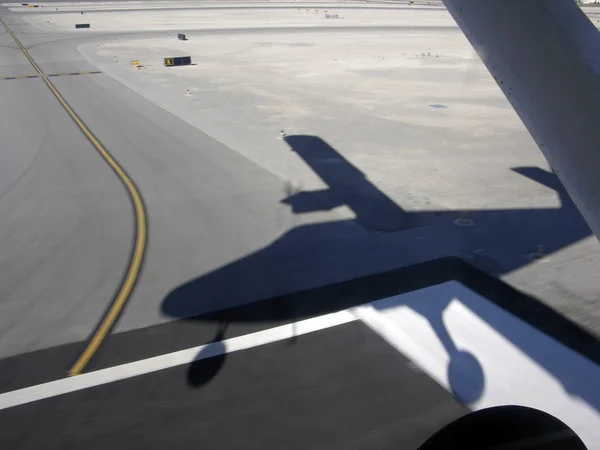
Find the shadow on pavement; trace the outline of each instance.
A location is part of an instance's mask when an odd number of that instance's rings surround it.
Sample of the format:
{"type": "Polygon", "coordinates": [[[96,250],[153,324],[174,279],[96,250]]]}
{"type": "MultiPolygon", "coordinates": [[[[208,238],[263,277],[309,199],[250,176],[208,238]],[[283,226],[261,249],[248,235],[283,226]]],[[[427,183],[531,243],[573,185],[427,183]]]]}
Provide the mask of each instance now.
{"type": "MultiPolygon", "coordinates": [[[[589,236],[591,232],[554,174],[534,167],[515,168],[514,171],[557,191],[561,202],[558,208],[406,212],[367,179],[365,175],[320,138],[312,136],[288,136],[286,142],[327,184],[327,189],[312,192],[290,191],[282,203],[290,205],[295,213],[322,211],[345,205],[356,214],[356,220],[324,223],[297,227],[264,248],[190,281],[170,292],[162,304],[162,312],[167,316],[207,322],[276,324],[324,314],[451,280],[457,280],[546,333],[600,364],[600,354],[596,340],[560,315],[533,298],[518,292],[501,282],[495,277],[529,264],[532,259],[525,257],[526,249],[535,250],[532,242],[544,244],[546,255],[589,236]],[[384,231],[399,231],[420,234],[400,245],[370,239],[384,231]],[[436,245],[446,250],[446,255],[428,257],[436,245]],[[490,252],[476,253],[485,245],[494,246],[490,252]],[[408,261],[424,261],[430,261],[405,267],[408,261]],[[465,257],[478,268],[460,258],[465,257]],[[389,271],[390,266],[403,268],[389,271]]],[[[442,322],[443,305],[423,305],[410,305],[428,321],[451,358],[448,370],[451,383],[459,383],[458,370],[470,372],[474,381],[470,389],[461,388],[466,402],[471,403],[479,397],[486,383],[480,364],[474,356],[456,348],[442,322]]],[[[490,315],[481,317],[509,339],[515,337],[490,315]]],[[[535,349],[527,348],[527,343],[514,339],[514,343],[535,358],[535,349]]],[[[545,367],[561,379],[560,368],[545,363],[545,367]]],[[[591,392],[578,390],[585,397],[591,392]]]]}
{"type": "Polygon", "coordinates": [[[223,342],[227,326],[228,325],[221,323],[217,332],[213,340],[206,345],[203,350],[199,352],[195,359],[190,365],[187,376],[188,384],[192,387],[196,388],[204,386],[216,376],[223,366],[227,357],[227,350],[223,342]]]}
{"type": "Polygon", "coordinates": [[[319,138],[312,136],[289,136],[285,141],[328,184],[328,189],[312,192],[293,192],[281,201],[290,205],[296,213],[329,209],[335,205],[347,205],[357,215],[356,220],[344,220],[300,226],[290,230],[266,247],[179,286],[169,293],[161,308],[166,316],[185,318],[262,299],[447,256],[458,256],[495,276],[500,276],[531,263],[538,244],[543,244],[546,256],[591,235],[590,230],[554,174],[535,167],[514,168],[514,171],[557,191],[561,202],[558,208],[406,212],[398,206],[335,150],[319,138]],[[370,233],[375,228],[382,229],[387,219],[403,232],[386,239],[386,233],[370,233]],[[466,226],[460,225],[463,216],[468,217],[466,226]],[[374,227],[370,229],[360,228],[357,224],[374,227]]]}
{"type": "Polygon", "coordinates": [[[419,225],[419,215],[407,213],[367,179],[364,173],[349,162],[338,152],[321,139],[313,136],[289,136],[285,140],[294,152],[305,161],[318,176],[329,186],[325,189],[318,191],[301,191],[293,193],[280,202],[290,205],[293,213],[298,214],[320,211],[327,211],[340,206],[348,206],[356,215],[356,221],[366,229],[376,231],[396,231],[414,227],[419,225]]]}
{"type": "Polygon", "coordinates": [[[443,314],[453,297],[447,297],[436,302],[430,300],[406,303],[406,305],[426,319],[442,344],[449,357],[449,364],[447,368],[447,375],[453,394],[465,404],[471,404],[478,400],[484,391],[485,385],[485,378],[483,370],[477,358],[470,352],[457,348],[447,329],[443,319],[443,314]]]}

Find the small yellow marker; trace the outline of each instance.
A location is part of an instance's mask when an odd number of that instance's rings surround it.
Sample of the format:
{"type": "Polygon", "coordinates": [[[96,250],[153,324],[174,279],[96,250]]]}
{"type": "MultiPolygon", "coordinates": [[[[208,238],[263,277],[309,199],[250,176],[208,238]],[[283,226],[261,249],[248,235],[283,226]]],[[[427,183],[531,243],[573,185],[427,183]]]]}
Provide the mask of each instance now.
{"type": "Polygon", "coordinates": [[[135,61],[131,61],[131,65],[133,66],[137,66],[139,65],[139,61],[137,60],[133,60],[135,61]]]}

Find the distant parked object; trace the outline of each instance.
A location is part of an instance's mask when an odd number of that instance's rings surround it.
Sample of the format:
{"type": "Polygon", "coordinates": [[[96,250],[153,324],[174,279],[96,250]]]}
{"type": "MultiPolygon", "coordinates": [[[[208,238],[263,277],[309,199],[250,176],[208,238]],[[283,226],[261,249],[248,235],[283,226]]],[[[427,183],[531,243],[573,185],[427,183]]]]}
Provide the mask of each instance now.
{"type": "Polygon", "coordinates": [[[189,65],[191,64],[191,59],[190,55],[185,57],[178,57],[164,58],[164,65],[168,67],[174,66],[189,65]]]}

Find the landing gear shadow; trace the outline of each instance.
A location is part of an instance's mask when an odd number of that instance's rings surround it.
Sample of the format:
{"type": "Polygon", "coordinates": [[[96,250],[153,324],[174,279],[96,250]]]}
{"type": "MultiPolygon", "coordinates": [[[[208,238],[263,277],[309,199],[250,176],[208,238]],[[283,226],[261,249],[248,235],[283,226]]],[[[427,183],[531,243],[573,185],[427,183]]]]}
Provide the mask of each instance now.
{"type": "Polygon", "coordinates": [[[213,340],[208,344],[199,352],[194,361],[190,364],[187,375],[187,382],[190,387],[197,388],[204,386],[212,380],[221,370],[225,362],[227,355],[225,346],[222,341],[223,341],[228,324],[221,323],[213,340]]]}

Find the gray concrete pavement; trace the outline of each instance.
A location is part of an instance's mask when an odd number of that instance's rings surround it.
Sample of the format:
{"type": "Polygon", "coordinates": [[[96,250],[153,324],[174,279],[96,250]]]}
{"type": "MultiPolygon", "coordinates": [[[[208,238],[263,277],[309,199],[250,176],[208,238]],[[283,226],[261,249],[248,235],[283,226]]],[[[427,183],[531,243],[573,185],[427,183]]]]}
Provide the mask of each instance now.
{"type": "MultiPolygon", "coordinates": [[[[573,206],[562,209],[473,211],[476,227],[456,227],[453,214],[420,214],[419,227],[388,234],[373,233],[358,222],[327,210],[297,215],[282,200],[289,196],[284,180],[243,157],[236,151],[131,91],[105,74],[53,78],[54,84],[99,139],[123,165],[140,188],[148,209],[149,229],[148,251],[140,281],[116,329],[121,332],[170,320],[179,315],[164,314],[163,305],[168,295],[193,287],[186,314],[201,313],[270,296],[296,291],[449,255],[462,256],[494,274],[508,279],[534,295],[543,294],[550,304],[594,331],[599,320],[593,298],[600,290],[592,268],[579,256],[599,254],[595,239],[582,241],[573,255],[555,260],[532,262],[525,255],[534,250],[541,229],[549,252],[556,252],[590,235],[573,206]],[[566,264],[580,276],[577,286],[568,285],[569,296],[562,295],[560,285],[551,290],[531,274],[556,270],[566,264]]],[[[1,185],[11,193],[0,199],[2,242],[4,308],[0,357],[32,350],[85,339],[98,321],[118,283],[127,260],[131,241],[132,212],[123,188],[40,80],[9,80],[0,85],[3,95],[3,134],[18,152],[2,153],[6,175],[1,185]]],[[[66,72],[95,69],[75,50],[78,44],[111,36],[44,33],[27,25],[15,14],[6,19],[45,72],[66,72]]],[[[8,74],[35,74],[6,35],[2,35],[2,69],[8,74]]],[[[281,141],[282,152],[290,148],[281,141]]]]}
{"type": "MultiPolygon", "coordinates": [[[[2,138],[0,157],[0,278],[0,355],[5,356],[85,338],[94,327],[118,284],[128,258],[132,229],[131,209],[123,188],[89,143],[68,117],[41,79],[0,81],[0,134],[2,138]]],[[[0,61],[6,52],[1,49],[0,61]]]]}
{"type": "Polygon", "coordinates": [[[12,38],[1,26],[0,29],[0,50],[2,57],[0,60],[0,77],[24,75],[35,75],[36,73],[33,67],[29,63],[12,38]]]}
{"type": "Polygon", "coordinates": [[[0,445],[4,448],[34,449],[38,448],[59,449],[82,447],[93,449],[169,448],[176,449],[214,448],[233,449],[325,449],[336,448],[359,449],[414,449],[440,428],[468,411],[425,374],[414,368],[408,360],[362,324],[353,323],[298,338],[293,345],[286,341],[207,360],[18,407],[0,412],[3,428],[0,434],[0,445]]]}
{"type": "MultiPolygon", "coordinates": [[[[212,139],[138,96],[104,75],[89,75],[76,78],[53,78],[53,82],[95,134],[126,168],[140,187],[146,200],[151,223],[149,253],[141,280],[127,315],[131,320],[121,325],[126,328],[148,325],[161,320],[160,304],[169,291],[190,278],[236,259],[265,245],[290,228],[303,223],[306,219],[295,217],[279,200],[285,196],[283,182],[212,139]]],[[[55,145],[65,146],[64,152],[93,162],[89,182],[98,177],[100,186],[87,201],[99,199],[112,207],[112,213],[86,213],[96,205],[72,209],[93,225],[91,229],[68,230],[66,218],[56,220],[46,233],[57,233],[62,230],[68,236],[61,241],[63,258],[96,255],[89,247],[99,246],[100,267],[110,266],[112,277],[81,264],[79,257],[74,258],[76,281],[87,277],[77,276],[78,271],[86,272],[99,286],[90,301],[90,294],[54,294],[65,299],[48,310],[32,308],[32,303],[13,299],[30,298],[28,286],[38,286],[38,282],[27,278],[27,267],[14,271],[13,284],[4,286],[13,309],[2,316],[14,337],[2,340],[2,355],[6,356],[64,342],[79,341],[88,336],[110,299],[126,262],[131,238],[131,210],[121,185],[70,120],[39,78],[35,80],[9,80],[25,90],[25,83],[37,83],[33,91],[10,90],[14,100],[3,104],[6,116],[12,119],[3,123],[13,145],[27,149],[28,144],[19,141],[31,126],[62,136],[55,145]],[[32,321],[24,321],[21,315],[25,310],[52,326],[33,326],[36,332],[26,337],[18,325],[32,329],[32,321]],[[81,318],[76,326],[62,323],[67,310],[81,318]],[[42,96],[45,107],[36,106],[37,96],[42,96]],[[78,302],[84,302],[85,306],[72,312],[78,302]],[[88,242],[78,253],[80,241],[88,242]],[[117,230],[127,225],[127,233],[117,230]],[[50,122],[46,115],[60,123],[50,122]]],[[[66,72],[94,69],[75,50],[79,39],[55,42],[53,47],[41,45],[39,36],[32,40],[24,37],[23,44],[31,47],[31,54],[45,72],[66,72]]],[[[25,240],[39,234],[45,223],[37,218],[39,213],[25,195],[6,207],[5,222],[16,220],[15,204],[29,204],[31,213],[22,217],[29,225],[21,230],[25,240]]],[[[24,172],[36,154],[38,142],[46,138],[38,137],[30,152],[21,150],[18,156],[3,154],[7,161],[4,167],[12,165],[24,172]]],[[[361,228],[349,222],[328,230],[329,237],[364,233],[361,228]]],[[[64,213],[60,202],[54,207],[54,199],[44,199],[48,210],[64,213]]],[[[49,288],[54,272],[43,272],[42,288],[49,288]]],[[[48,172],[50,188],[54,178],[69,180],[61,173],[48,172]]],[[[7,260],[13,260],[17,248],[2,252],[7,260]]],[[[331,214],[315,214],[311,220],[327,220],[331,214]]],[[[68,281],[63,280],[62,289],[74,289],[68,281]]],[[[31,262],[35,258],[23,252],[21,256],[31,262]]],[[[72,268],[66,262],[59,265],[66,271],[72,268]]],[[[65,189],[71,192],[77,189],[76,185],[65,189]]],[[[18,19],[13,19],[9,24],[19,24],[18,19]]],[[[209,300],[211,307],[219,307],[209,300]]]]}
{"type": "MultiPolygon", "coordinates": [[[[56,86],[87,123],[95,123],[94,132],[128,170],[144,195],[150,223],[150,236],[146,261],[139,285],[119,326],[120,330],[152,324],[167,319],[160,313],[160,305],[170,291],[191,278],[238,259],[265,246],[290,229],[308,222],[335,220],[336,213],[317,213],[307,218],[295,215],[279,201],[285,197],[284,182],[225,146],[133,93],[102,74],[94,78],[56,79],[56,86]],[[127,128],[119,127],[127,121],[127,128]]],[[[319,233],[308,233],[297,244],[322,245],[322,241],[366,234],[362,228],[352,222],[339,222],[319,233]]],[[[219,302],[209,296],[201,301],[209,309],[236,305],[245,299],[233,297],[226,299],[219,295],[219,302]]],[[[272,283],[280,285],[277,275],[272,283]]]]}
{"type": "MultiPolygon", "coordinates": [[[[417,144],[435,130],[445,152],[432,173],[433,150],[409,153],[411,166],[432,174],[427,185],[446,185],[440,203],[422,211],[410,187],[419,172],[407,171],[395,189],[385,189],[365,174],[366,168],[349,158],[342,131],[333,143],[321,136],[297,134],[275,144],[321,178],[322,189],[295,192],[284,177],[243,155],[244,146],[259,148],[259,143],[238,138],[239,147],[183,120],[105,74],[53,77],[52,82],[99,140],[129,173],[143,196],[148,216],[148,245],[140,281],[110,337],[89,368],[109,367],[211,341],[222,308],[247,304],[256,306],[227,311],[228,333],[234,337],[296,319],[320,314],[454,278],[470,280],[473,288],[556,339],[598,361],[597,340],[568,322],[554,319],[548,304],[587,330],[600,336],[599,284],[597,278],[600,246],[554,177],[537,166],[505,169],[507,178],[497,183],[482,170],[460,193],[452,192],[453,183],[439,175],[488,159],[519,161],[519,149],[530,141],[522,131],[491,139],[479,135],[463,158],[451,158],[463,136],[455,129],[403,127],[403,146],[417,144]],[[445,257],[457,256],[539,299],[528,298],[453,259],[339,285],[330,284],[445,257]],[[460,199],[479,189],[479,200],[468,204],[470,227],[455,223],[463,207],[460,199]],[[548,256],[535,261],[530,255],[541,241],[548,256]],[[501,192],[502,197],[485,205],[485,192],[501,192]],[[255,300],[301,291],[306,292],[259,303],[255,300]],[[173,321],[204,313],[193,321],[173,321]],[[399,199],[411,199],[411,209],[399,199]]],[[[129,448],[133,445],[196,447],[200,444],[239,448],[233,429],[265,449],[292,442],[300,448],[317,447],[325,442],[347,447],[360,441],[364,447],[413,447],[445,423],[467,411],[425,375],[413,372],[409,363],[357,325],[300,339],[294,348],[288,342],[227,356],[208,382],[196,387],[192,378],[210,373],[210,363],[188,366],[3,411],[0,441],[6,447],[77,446],[129,448]],[[288,399],[292,407],[283,414],[273,413],[288,399]],[[313,431],[294,434],[300,426],[313,431]]],[[[133,219],[131,206],[124,187],[40,79],[0,81],[0,393],[62,377],[105,311],[126,268],[132,243],[133,219]]],[[[47,33],[26,24],[19,16],[1,12],[44,72],[72,72],[96,69],[77,50],[77,45],[125,35],[47,33]]],[[[0,34],[0,76],[36,74],[8,35],[0,34]]],[[[394,130],[360,116],[352,125],[368,124],[382,136],[392,136],[394,130]]],[[[234,115],[223,107],[221,126],[235,134],[234,115]]],[[[528,154],[522,165],[541,159],[528,154]]],[[[399,149],[395,138],[389,152],[399,149]]],[[[164,36],[164,32],[139,36],[164,36]]]]}

